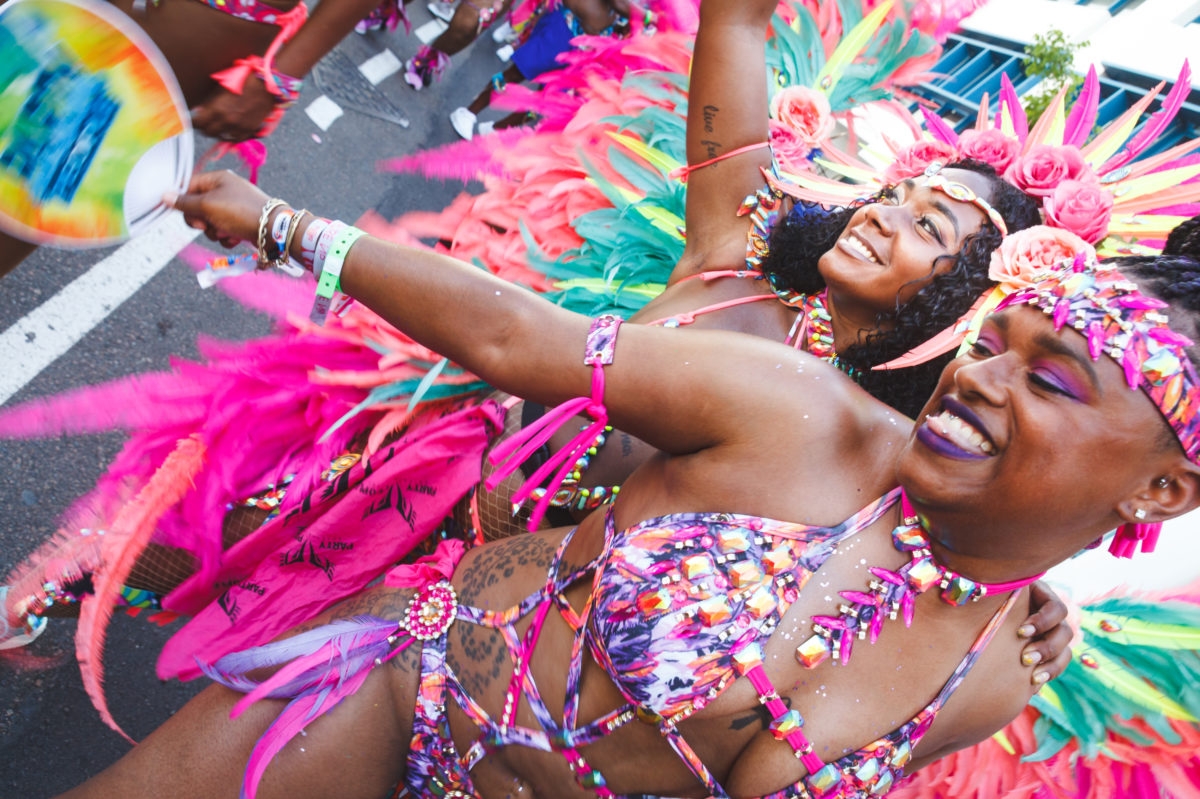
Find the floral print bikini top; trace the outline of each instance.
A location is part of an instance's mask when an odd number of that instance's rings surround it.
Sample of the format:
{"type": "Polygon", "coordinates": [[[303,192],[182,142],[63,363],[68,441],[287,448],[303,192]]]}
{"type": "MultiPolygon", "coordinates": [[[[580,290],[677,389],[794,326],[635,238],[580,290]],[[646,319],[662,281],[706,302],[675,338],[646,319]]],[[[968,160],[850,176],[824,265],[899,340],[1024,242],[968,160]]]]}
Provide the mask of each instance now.
{"type": "Polygon", "coordinates": [[[680,513],[649,519],[618,533],[611,508],[606,516],[606,545],[590,606],[596,608],[584,639],[590,650],[643,720],[656,722],[667,741],[715,798],[728,795],[677,730],[677,725],[718,697],[738,676],[748,677],[774,719],[770,727],[778,739],[788,741],[810,774],[764,799],[877,796],[885,794],[901,776],[913,750],[953,691],[959,686],[1010,609],[1016,594],[994,615],[936,697],[913,718],[869,745],[827,764],[816,757],[801,730],[803,720],[781,702],[762,666],[762,647],[807,582],[840,543],[873,523],[894,505],[900,493],[897,488],[835,527],[819,527],[728,513],[680,513]]]}

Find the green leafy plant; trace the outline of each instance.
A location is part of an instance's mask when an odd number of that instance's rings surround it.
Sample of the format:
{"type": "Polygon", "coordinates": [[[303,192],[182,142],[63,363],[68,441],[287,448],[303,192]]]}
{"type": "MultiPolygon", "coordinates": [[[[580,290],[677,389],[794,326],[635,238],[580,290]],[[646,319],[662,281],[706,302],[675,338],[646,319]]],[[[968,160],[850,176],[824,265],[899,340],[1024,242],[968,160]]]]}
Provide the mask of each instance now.
{"type": "Polygon", "coordinates": [[[1024,65],[1026,74],[1030,76],[1041,76],[1042,80],[1035,89],[1022,99],[1031,127],[1044,112],[1055,95],[1065,86],[1070,86],[1069,97],[1075,93],[1082,84],[1083,76],[1073,70],[1075,54],[1079,49],[1087,46],[1088,42],[1071,42],[1059,29],[1052,29],[1043,34],[1035,34],[1033,41],[1024,48],[1026,58],[1024,65]]]}

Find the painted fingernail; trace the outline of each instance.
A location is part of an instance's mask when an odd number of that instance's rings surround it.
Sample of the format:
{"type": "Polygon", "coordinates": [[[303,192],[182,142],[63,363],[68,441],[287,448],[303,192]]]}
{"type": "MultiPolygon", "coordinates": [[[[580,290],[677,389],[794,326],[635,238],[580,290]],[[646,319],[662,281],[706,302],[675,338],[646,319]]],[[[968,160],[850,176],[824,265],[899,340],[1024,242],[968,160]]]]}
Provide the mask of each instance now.
{"type": "Polygon", "coordinates": [[[1040,671],[1034,674],[1033,679],[1034,684],[1039,685],[1043,685],[1050,680],[1050,673],[1046,671],[1040,671]]]}
{"type": "Polygon", "coordinates": [[[1032,666],[1041,662],[1042,658],[1042,653],[1036,650],[1030,651],[1022,654],[1022,663],[1028,666],[1032,666]]]}
{"type": "Polygon", "coordinates": [[[1025,624],[1018,628],[1017,633],[1018,637],[1025,638],[1030,638],[1036,633],[1036,627],[1031,624],[1025,624]]]}

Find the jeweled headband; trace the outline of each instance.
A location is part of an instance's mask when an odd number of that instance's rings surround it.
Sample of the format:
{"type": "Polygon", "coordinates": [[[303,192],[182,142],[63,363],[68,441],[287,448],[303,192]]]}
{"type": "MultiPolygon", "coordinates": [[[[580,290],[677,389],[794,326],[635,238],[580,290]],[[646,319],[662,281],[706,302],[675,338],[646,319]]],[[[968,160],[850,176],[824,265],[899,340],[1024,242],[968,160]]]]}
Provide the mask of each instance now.
{"type": "Polygon", "coordinates": [[[954,200],[970,204],[978,208],[999,231],[1003,237],[1008,235],[1008,228],[1001,214],[989,203],[983,198],[978,196],[973,190],[963,184],[948,180],[944,175],[939,174],[944,167],[943,162],[935,161],[924,169],[925,185],[944,194],[954,200]]]}
{"type": "Polygon", "coordinates": [[[1068,324],[1086,337],[1090,356],[1095,360],[1105,353],[1122,367],[1127,384],[1133,389],[1141,388],[1153,401],[1175,433],[1189,459],[1200,464],[1200,378],[1184,350],[1194,342],[1169,328],[1165,302],[1141,294],[1136,284],[1123,276],[1116,268],[1081,255],[1056,271],[1041,276],[1033,286],[1015,292],[997,306],[997,311],[1017,303],[1037,306],[1052,317],[1056,331],[1068,324]]]}

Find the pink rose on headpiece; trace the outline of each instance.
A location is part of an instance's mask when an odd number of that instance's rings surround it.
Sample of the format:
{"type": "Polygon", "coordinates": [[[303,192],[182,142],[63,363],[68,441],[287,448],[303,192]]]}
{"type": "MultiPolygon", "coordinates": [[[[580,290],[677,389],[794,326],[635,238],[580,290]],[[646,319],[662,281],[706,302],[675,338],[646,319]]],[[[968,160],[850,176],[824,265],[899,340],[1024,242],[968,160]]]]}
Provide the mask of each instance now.
{"type": "Polygon", "coordinates": [[[823,92],[804,86],[794,86],[782,89],[773,97],[770,109],[772,117],[788,127],[803,142],[811,148],[820,147],[832,133],[835,124],[828,98],[823,92]]]}
{"type": "Polygon", "coordinates": [[[1107,232],[1114,200],[1110,193],[1097,183],[1076,181],[1065,181],[1054,190],[1053,194],[1044,199],[1043,208],[1047,224],[1071,231],[1090,243],[1094,244],[1104,238],[1107,232]]]}
{"type": "Polygon", "coordinates": [[[1016,290],[1032,286],[1038,273],[1052,269],[1081,253],[1090,258],[1095,258],[1095,252],[1091,245],[1070,231],[1045,225],[1037,225],[1006,236],[1000,247],[992,253],[989,271],[989,279],[1016,290]]]}
{"type": "Polygon", "coordinates": [[[1049,197],[1059,185],[1068,180],[1077,181],[1096,182],[1096,177],[1081,155],[1077,148],[1042,144],[1035,145],[1026,153],[1016,158],[1003,175],[1006,180],[1029,194],[1042,197],[1049,197]]]}
{"type": "Polygon", "coordinates": [[[960,135],[957,146],[959,156],[987,163],[995,169],[997,173],[1003,175],[1018,153],[1020,146],[1019,142],[994,129],[982,130],[969,129],[960,135]]]}
{"type": "Polygon", "coordinates": [[[771,118],[768,123],[771,150],[780,166],[786,172],[796,172],[808,170],[809,165],[807,158],[812,148],[798,137],[791,127],[771,118]]]}
{"type": "Polygon", "coordinates": [[[946,163],[955,160],[957,154],[954,148],[940,141],[924,140],[906,146],[898,152],[895,162],[888,166],[884,175],[886,182],[897,183],[903,180],[922,175],[928,165],[935,161],[946,163]]]}

